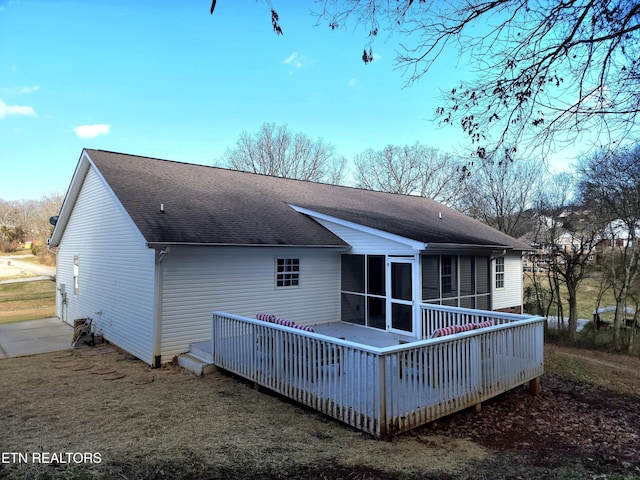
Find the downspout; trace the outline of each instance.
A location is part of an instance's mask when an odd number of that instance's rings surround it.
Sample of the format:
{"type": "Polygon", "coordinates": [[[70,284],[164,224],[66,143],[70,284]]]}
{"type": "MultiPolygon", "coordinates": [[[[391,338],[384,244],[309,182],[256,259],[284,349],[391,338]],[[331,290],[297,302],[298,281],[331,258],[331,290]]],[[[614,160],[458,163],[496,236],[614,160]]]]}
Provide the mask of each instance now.
{"type": "Polygon", "coordinates": [[[502,252],[494,256],[491,256],[490,259],[492,261],[497,260],[495,259],[500,258],[506,256],[507,252],[507,249],[503,249],[502,252]]]}
{"type": "Polygon", "coordinates": [[[163,293],[163,260],[170,250],[170,246],[163,249],[157,249],[155,257],[155,277],[154,308],[154,320],[152,344],[153,368],[161,368],[161,349],[162,327],[162,315],[163,293]]]}

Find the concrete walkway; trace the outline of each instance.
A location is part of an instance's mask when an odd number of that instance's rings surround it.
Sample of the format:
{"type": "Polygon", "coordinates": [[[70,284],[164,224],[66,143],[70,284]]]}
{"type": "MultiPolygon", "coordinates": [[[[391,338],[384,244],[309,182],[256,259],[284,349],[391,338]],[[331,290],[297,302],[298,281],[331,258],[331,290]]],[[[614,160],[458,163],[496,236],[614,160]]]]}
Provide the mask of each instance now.
{"type": "Polygon", "coordinates": [[[47,319],[0,324],[0,359],[40,354],[71,349],[71,344],[73,332],[73,328],[56,317],[47,319]]]}

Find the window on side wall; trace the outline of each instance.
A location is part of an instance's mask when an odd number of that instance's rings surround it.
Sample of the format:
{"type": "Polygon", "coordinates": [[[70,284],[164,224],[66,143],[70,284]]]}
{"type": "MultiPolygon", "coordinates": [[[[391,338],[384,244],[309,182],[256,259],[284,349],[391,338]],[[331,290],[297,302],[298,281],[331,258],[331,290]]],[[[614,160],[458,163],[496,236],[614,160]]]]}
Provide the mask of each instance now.
{"type": "Polygon", "coordinates": [[[441,256],[440,260],[441,266],[441,293],[443,297],[453,297],[458,295],[457,290],[457,257],[453,256],[441,256]]]}
{"type": "Polygon", "coordinates": [[[495,260],[495,285],[496,289],[504,288],[504,280],[505,270],[504,257],[500,257],[495,260]]]}
{"type": "Polygon", "coordinates": [[[299,286],[300,278],[300,258],[276,258],[276,287],[290,287],[299,286]]]}
{"type": "Polygon", "coordinates": [[[74,295],[78,296],[79,291],[79,261],[78,256],[74,256],[73,263],[73,275],[74,295]]]}

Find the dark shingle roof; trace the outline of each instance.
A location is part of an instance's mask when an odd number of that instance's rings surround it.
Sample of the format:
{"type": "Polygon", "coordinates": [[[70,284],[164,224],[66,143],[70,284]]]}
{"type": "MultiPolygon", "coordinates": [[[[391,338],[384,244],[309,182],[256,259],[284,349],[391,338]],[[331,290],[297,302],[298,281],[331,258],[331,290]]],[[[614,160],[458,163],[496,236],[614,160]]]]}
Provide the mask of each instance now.
{"type": "Polygon", "coordinates": [[[331,246],[345,246],[345,242],[308,217],[291,209],[290,204],[426,243],[482,245],[521,249],[527,247],[515,239],[432,200],[419,197],[377,192],[348,187],[322,184],[229,170],[225,169],[96,150],[86,152],[138,227],[148,243],[174,243],[197,244],[331,246]],[[164,214],[160,210],[160,204],[164,204],[164,214]]]}

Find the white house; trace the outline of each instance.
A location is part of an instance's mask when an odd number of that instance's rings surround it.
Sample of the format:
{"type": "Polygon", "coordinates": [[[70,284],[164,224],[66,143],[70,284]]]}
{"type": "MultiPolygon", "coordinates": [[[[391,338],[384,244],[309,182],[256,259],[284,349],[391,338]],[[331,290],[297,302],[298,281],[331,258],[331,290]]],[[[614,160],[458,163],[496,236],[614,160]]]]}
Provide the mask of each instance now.
{"type": "Polygon", "coordinates": [[[72,325],[74,319],[91,317],[104,338],[154,367],[189,349],[190,343],[207,340],[211,335],[211,312],[215,310],[253,317],[259,312],[267,312],[309,325],[339,320],[412,337],[419,327],[419,303],[427,303],[520,313],[522,302],[522,252],[529,246],[430,199],[273,177],[210,167],[89,149],[83,150],[49,243],[57,252],[57,315],[72,325]]]}

